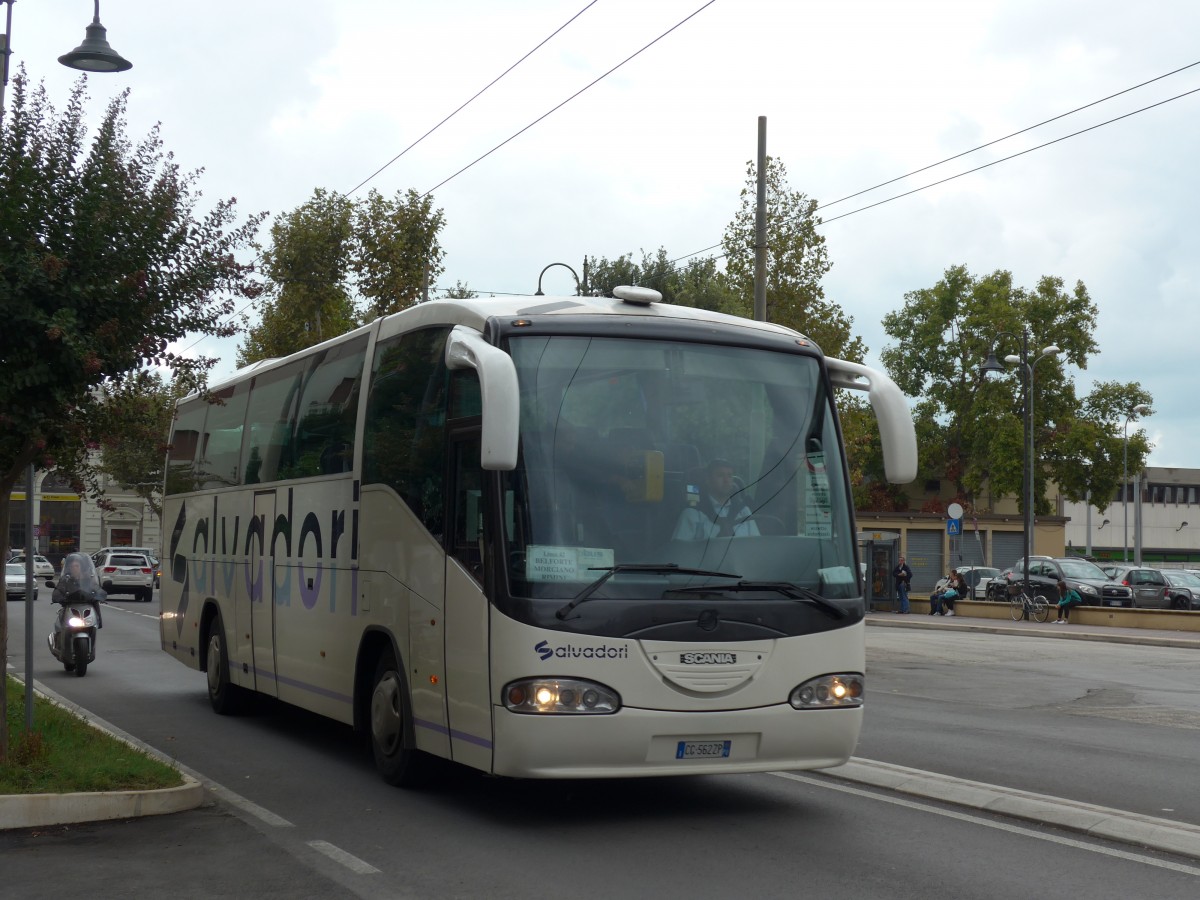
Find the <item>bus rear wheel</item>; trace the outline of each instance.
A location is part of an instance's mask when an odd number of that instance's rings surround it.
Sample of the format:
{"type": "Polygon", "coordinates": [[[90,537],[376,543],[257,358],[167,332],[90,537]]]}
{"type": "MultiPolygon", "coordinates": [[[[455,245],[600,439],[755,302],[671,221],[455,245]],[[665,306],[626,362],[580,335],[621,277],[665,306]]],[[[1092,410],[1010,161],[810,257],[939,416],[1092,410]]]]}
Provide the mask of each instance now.
{"type": "Polygon", "coordinates": [[[393,653],[389,650],[382,655],[377,663],[370,703],[370,740],[376,766],[384,781],[395,786],[412,787],[425,783],[428,778],[428,758],[421,751],[406,745],[406,732],[409,728],[410,710],[403,679],[400,674],[393,653]]]}

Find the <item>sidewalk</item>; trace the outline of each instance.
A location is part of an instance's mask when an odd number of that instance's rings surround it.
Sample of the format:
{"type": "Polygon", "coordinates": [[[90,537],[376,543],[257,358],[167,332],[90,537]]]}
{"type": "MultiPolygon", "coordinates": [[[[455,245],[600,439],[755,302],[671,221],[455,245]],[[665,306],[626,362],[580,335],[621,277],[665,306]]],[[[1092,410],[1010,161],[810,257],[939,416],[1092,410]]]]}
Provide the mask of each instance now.
{"type": "Polygon", "coordinates": [[[932,616],[920,611],[902,615],[886,611],[879,611],[866,614],[866,625],[882,627],[940,629],[1049,638],[1200,649],[1200,632],[1192,632],[1075,624],[1053,624],[1053,620],[1043,623],[1022,620],[1018,621],[957,615],[952,617],[932,616]]]}

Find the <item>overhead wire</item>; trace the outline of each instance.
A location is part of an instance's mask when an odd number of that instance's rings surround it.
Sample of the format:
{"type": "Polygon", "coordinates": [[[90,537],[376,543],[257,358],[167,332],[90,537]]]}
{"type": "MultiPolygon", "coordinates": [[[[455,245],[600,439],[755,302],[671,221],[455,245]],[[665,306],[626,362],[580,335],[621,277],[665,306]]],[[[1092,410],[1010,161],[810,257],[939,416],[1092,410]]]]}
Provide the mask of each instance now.
{"type": "Polygon", "coordinates": [[[507,138],[425,192],[420,196],[425,197],[468,170],[566,105],[632,60],[713,4],[717,0],[708,0],[704,4],[651,41],[543,114],[507,138]]]}
{"type": "Polygon", "coordinates": [[[376,177],[423,141],[507,75],[552,39],[594,5],[599,0],[592,0],[581,9],[493,80],[386,163],[346,193],[346,197],[353,194],[376,177]]]}
{"type": "MultiPolygon", "coordinates": [[[[639,55],[717,1],[709,0],[704,4],[638,50],[505,140],[425,192],[423,198],[463,173],[552,114],[639,55]]],[[[595,4],[599,0],[593,0],[496,78],[419,138],[348,192],[347,196],[354,193],[407,153],[510,72],[595,4]]],[[[180,352],[189,351],[208,336],[204,335],[180,352]]],[[[253,301],[233,314],[236,318],[252,305],[253,301]]]]}
{"type": "Polygon", "coordinates": [[[1004,141],[1120,96],[1198,65],[1200,61],[1197,61],[1094,101],[991,141],[881,183],[818,206],[818,210],[837,204],[928,170],[1004,141]]]}
{"type": "MultiPolygon", "coordinates": [[[[896,195],[820,221],[817,225],[823,225],[911,195],[1086,133],[1196,93],[1200,87],[1168,98],[1035,146],[896,195]]],[[[900,176],[819,206],[813,211],[818,211],[936,167],[1063,118],[1200,64],[1198,61],[1146,81],[1025,128],[900,176]]],[[[722,246],[722,241],[670,261],[671,265],[722,246]]],[[[728,254],[719,254],[715,259],[722,258],[728,254]]]]}

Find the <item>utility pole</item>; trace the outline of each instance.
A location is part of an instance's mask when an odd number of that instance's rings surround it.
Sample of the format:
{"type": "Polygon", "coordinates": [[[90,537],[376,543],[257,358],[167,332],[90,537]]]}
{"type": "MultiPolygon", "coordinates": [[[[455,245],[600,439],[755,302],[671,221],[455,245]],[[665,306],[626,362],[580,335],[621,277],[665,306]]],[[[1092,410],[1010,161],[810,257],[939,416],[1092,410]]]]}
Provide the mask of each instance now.
{"type": "Polygon", "coordinates": [[[755,254],[754,297],[753,311],[755,321],[766,321],[767,228],[766,223],[766,183],[767,171],[766,134],[766,117],[761,115],[758,119],[757,175],[755,254]]]}

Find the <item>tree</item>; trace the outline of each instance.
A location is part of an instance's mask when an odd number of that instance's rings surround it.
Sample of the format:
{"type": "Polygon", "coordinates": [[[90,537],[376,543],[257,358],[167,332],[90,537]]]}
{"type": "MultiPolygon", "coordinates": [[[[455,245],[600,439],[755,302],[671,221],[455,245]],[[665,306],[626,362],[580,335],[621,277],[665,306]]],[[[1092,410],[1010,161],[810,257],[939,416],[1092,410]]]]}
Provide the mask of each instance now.
{"type": "Polygon", "coordinates": [[[97,412],[99,458],[95,467],[97,472],[145,500],[155,516],[161,517],[164,468],[168,440],[176,402],[196,386],[181,378],[169,383],[157,372],[141,371],[119,383],[101,385],[100,390],[101,403],[97,412]]]}
{"type": "MultiPolygon", "coordinates": [[[[976,278],[963,266],[954,266],[933,287],[906,293],[904,308],[883,318],[884,331],[897,342],[880,354],[886,369],[906,395],[923,398],[915,406],[921,461],[919,478],[945,477],[954,482],[956,496],[974,510],[986,511],[994,502],[983,498],[985,486],[992,496],[1017,496],[1024,509],[1025,440],[1023,407],[1026,381],[1020,365],[1009,365],[1005,375],[985,379],[979,371],[993,345],[998,358],[1020,354],[1024,332],[1028,330],[1029,359],[1036,359],[1051,342],[1060,347],[1060,355],[1041,358],[1034,369],[1035,510],[1049,512],[1044,483],[1052,478],[1070,500],[1082,500],[1089,489],[1093,498],[1111,496],[1120,480],[1122,440],[1117,414],[1151,398],[1137,383],[1097,385],[1081,402],[1067,367],[1083,369],[1097,348],[1094,336],[1098,312],[1082,281],[1068,292],[1060,278],[1045,275],[1031,291],[1015,286],[1007,270],[976,278]]],[[[1130,460],[1140,466],[1148,449],[1143,436],[1130,437],[1130,460]]]]}
{"type": "MultiPolygon", "coordinates": [[[[767,243],[769,253],[766,282],[766,317],[768,321],[791,327],[815,341],[827,355],[860,362],[867,351],[861,339],[852,335],[853,320],[835,303],[826,299],[821,280],[831,267],[824,237],[815,231],[821,220],[816,214],[817,202],[788,187],[786,167],[780,159],[768,157],[766,178],[767,186],[767,243]]],[[[757,189],[756,167],[749,163],[746,183],[741,193],[741,207],[725,232],[723,243],[726,256],[726,277],[730,288],[740,299],[744,315],[753,315],[757,189]]]]}
{"type": "MultiPolygon", "coordinates": [[[[0,303],[7,316],[0,343],[5,376],[0,381],[0,497],[7,497],[30,464],[63,470],[82,485],[95,444],[101,384],[119,386],[145,366],[159,366],[199,379],[214,361],[181,357],[166,348],[189,334],[227,336],[235,330],[229,319],[236,299],[246,295],[248,269],[235,261],[234,251],[248,245],[262,217],[236,225],[233,200],[219,202],[205,215],[196,217],[198,173],[182,174],[170,154],[164,154],[157,128],[135,146],[126,136],[127,91],[110,103],[90,144],[85,146],[84,80],[77,81],[62,115],[53,108],[42,86],[31,89],[23,68],[13,80],[12,104],[0,126],[0,303]]],[[[7,650],[7,611],[0,606],[0,658],[7,650]]],[[[0,503],[0,535],[9,536],[9,503],[0,503]]],[[[0,759],[7,754],[7,730],[0,728],[0,759]]],[[[4,721],[6,701],[0,691],[0,721],[4,721]]]]}
{"type": "Polygon", "coordinates": [[[353,204],[342,195],[317,189],[310,200],[288,213],[277,216],[270,229],[271,247],[262,251],[262,268],[267,280],[261,307],[259,324],[248,329],[246,338],[238,353],[237,362],[240,367],[261,359],[283,357],[352,329],[358,323],[349,281],[355,248],[353,204]]]}
{"type": "Polygon", "coordinates": [[[431,195],[421,196],[413,189],[388,200],[373,189],[355,211],[357,250],[352,266],[358,281],[358,289],[367,304],[367,312],[372,317],[386,315],[406,308],[422,300],[428,287],[443,271],[444,252],[437,238],[444,225],[444,213],[433,209],[431,195]]]}
{"type": "Polygon", "coordinates": [[[444,253],[437,238],[445,223],[442,211],[433,209],[432,198],[410,190],[389,200],[375,191],[356,203],[337,193],[318,188],[311,199],[293,211],[277,216],[271,228],[271,246],[261,252],[266,283],[259,324],[248,328],[246,339],[238,352],[238,365],[285,356],[344,333],[373,318],[395,312],[422,301],[428,285],[442,272],[444,253]]]}

